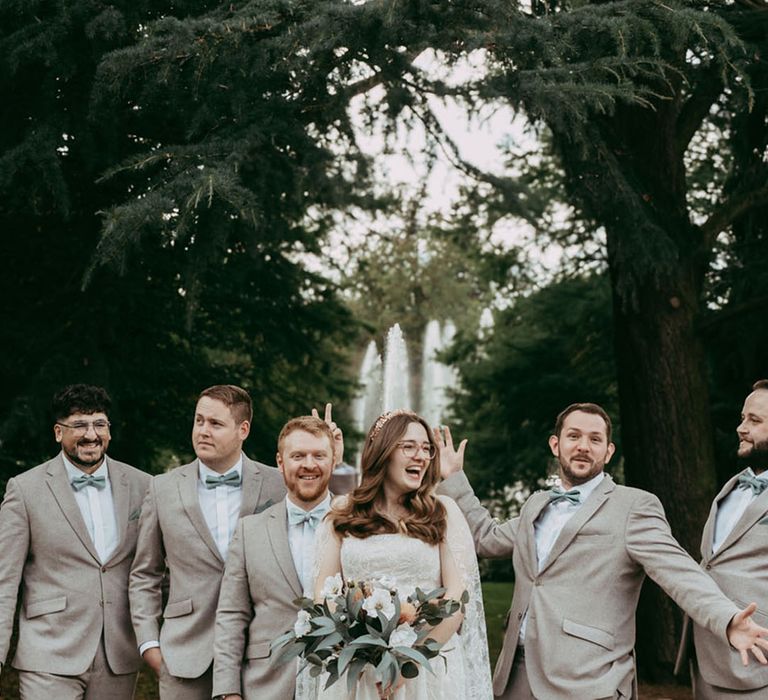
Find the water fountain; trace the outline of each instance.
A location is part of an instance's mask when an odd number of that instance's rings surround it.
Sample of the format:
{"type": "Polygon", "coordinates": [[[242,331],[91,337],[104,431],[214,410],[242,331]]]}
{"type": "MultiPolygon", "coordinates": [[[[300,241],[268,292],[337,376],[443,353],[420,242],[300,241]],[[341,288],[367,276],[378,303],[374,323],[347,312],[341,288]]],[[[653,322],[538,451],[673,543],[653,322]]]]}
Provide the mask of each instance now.
{"type": "Polygon", "coordinates": [[[411,380],[411,372],[405,340],[400,326],[396,323],[387,333],[384,358],[383,385],[383,397],[382,408],[384,412],[398,408],[413,409],[410,386],[411,380]]]}

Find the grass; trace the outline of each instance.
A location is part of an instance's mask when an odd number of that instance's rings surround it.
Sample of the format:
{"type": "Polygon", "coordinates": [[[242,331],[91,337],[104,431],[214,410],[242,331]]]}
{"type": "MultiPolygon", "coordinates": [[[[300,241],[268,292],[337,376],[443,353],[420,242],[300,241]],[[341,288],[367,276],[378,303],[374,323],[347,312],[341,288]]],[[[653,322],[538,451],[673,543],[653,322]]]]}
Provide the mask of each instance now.
{"type": "MultiPolygon", "coordinates": [[[[500,651],[503,639],[503,626],[505,617],[511,603],[513,588],[513,583],[486,582],[482,584],[491,666],[493,667],[500,651]]],[[[690,689],[677,687],[649,686],[640,685],[640,696],[641,700],[688,700],[692,697],[690,689]]],[[[135,700],[159,700],[156,680],[152,672],[145,666],[140,675],[135,700]]],[[[0,684],[0,700],[16,700],[18,696],[16,672],[12,669],[4,667],[0,684]]]]}

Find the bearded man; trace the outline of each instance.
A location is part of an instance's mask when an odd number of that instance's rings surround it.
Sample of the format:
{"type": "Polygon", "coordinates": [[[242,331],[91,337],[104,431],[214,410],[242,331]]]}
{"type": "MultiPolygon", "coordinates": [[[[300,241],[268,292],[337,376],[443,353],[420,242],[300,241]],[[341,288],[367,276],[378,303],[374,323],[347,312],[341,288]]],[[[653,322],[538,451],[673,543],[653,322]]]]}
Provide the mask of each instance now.
{"type": "Polygon", "coordinates": [[[616,484],[603,470],[616,450],[611,440],[611,421],[604,409],[593,403],[577,403],[567,407],[558,417],[548,444],[559,465],[560,487],[534,493],[522,507],[520,516],[504,523],[494,520],[475,496],[462,470],[465,441],[455,451],[449,431],[437,432],[443,481],[439,490],[455,499],[468,521],[479,556],[498,558],[512,556],[515,573],[515,588],[502,648],[493,677],[494,696],[517,700],[570,700],[574,698],[611,699],[637,697],[634,656],[636,606],[646,573],[711,636],[717,663],[728,663],[731,656],[740,652],[744,664],[749,650],[764,664],[763,649],[768,649],[768,631],[751,620],[757,606],[750,604],[740,611],[673,538],[659,499],[649,492],[616,484]]]}
{"type": "MultiPolygon", "coordinates": [[[[768,607],[765,600],[768,589],[768,380],[764,379],[754,384],[744,403],[737,431],[739,441],[737,455],[743,469],[725,484],[713,503],[703,531],[701,545],[702,567],[728,597],[735,601],[761,600],[761,607],[752,615],[759,624],[768,627],[768,607]]],[[[715,658],[721,661],[717,641],[707,629],[686,618],[681,642],[676,670],[680,670],[688,657],[696,700],[755,700],[768,696],[768,667],[741,666],[737,655],[731,653],[727,663],[714,663],[715,658]],[[690,650],[691,629],[695,648],[690,650]]]]}
{"type": "Polygon", "coordinates": [[[13,665],[19,672],[19,692],[22,700],[131,700],[141,662],[130,622],[128,590],[129,572],[137,544],[137,526],[150,475],[106,455],[111,437],[109,417],[110,399],[104,388],[76,383],[65,388],[53,397],[53,434],[62,451],[50,460],[9,479],[0,512],[0,668],[6,659],[20,588],[19,639],[13,665]]]}

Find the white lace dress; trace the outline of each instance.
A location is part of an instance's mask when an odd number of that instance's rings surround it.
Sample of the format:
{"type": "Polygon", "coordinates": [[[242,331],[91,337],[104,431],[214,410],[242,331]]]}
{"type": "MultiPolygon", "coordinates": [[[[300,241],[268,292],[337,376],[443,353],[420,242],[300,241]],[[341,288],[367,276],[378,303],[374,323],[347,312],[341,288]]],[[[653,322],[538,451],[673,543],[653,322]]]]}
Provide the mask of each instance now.
{"type": "MultiPolygon", "coordinates": [[[[410,679],[392,696],[392,700],[490,700],[492,696],[491,681],[481,593],[474,545],[466,523],[455,503],[445,496],[440,496],[448,512],[447,542],[470,596],[460,634],[455,634],[443,647],[444,660],[438,657],[430,661],[434,674],[423,668],[417,677],[410,679]]],[[[362,539],[347,537],[342,541],[341,550],[342,573],[345,579],[365,580],[384,576],[395,577],[400,593],[410,593],[418,587],[427,592],[441,586],[440,548],[403,534],[381,534],[362,539]]],[[[325,677],[321,677],[320,687],[316,692],[319,700],[378,700],[373,667],[367,667],[355,690],[349,694],[345,675],[328,689],[324,691],[325,677]]],[[[318,531],[318,555],[322,556],[322,541],[331,535],[327,520],[318,531]]]]}

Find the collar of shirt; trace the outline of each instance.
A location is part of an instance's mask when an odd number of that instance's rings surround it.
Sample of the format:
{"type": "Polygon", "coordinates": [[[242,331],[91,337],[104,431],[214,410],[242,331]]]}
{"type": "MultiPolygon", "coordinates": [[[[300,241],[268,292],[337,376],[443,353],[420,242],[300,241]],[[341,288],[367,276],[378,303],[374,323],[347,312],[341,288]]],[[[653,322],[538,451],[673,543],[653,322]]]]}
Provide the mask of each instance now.
{"type": "MultiPolygon", "coordinates": [[[[62,456],[70,483],[75,478],[85,475],[87,473],[73,465],[62,451],[62,456]]],[[[107,484],[109,483],[109,474],[107,464],[107,456],[105,455],[101,465],[95,471],[90,474],[93,476],[104,476],[107,484]]]]}
{"type": "Polygon", "coordinates": [[[198,476],[199,482],[205,485],[205,480],[206,476],[218,477],[236,471],[242,478],[243,458],[242,453],[239,460],[229,469],[221,474],[211,469],[198,459],[198,476]]]}
{"type": "Polygon", "coordinates": [[[325,498],[321,502],[317,504],[311,509],[309,511],[305,511],[305,509],[292,502],[288,494],[286,497],[286,509],[289,510],[293,509],[300,510],[306,512],[311,512],[319,508],[324,508],[325,510],[329,510],[331,506],[331,494],[327,493],[325,498]]]}
{"type": "Polygon", "coordinates": [[[572,487],[568,490],[574,490],[580,492],[580,502],[577,504],[572,504],[564,500],[554,504],[555,506],[564,505],[575,507],[580,507],[597,487],[605,477],[605,473],[601,471],[601,472],[585,483],[572,487]]]}

